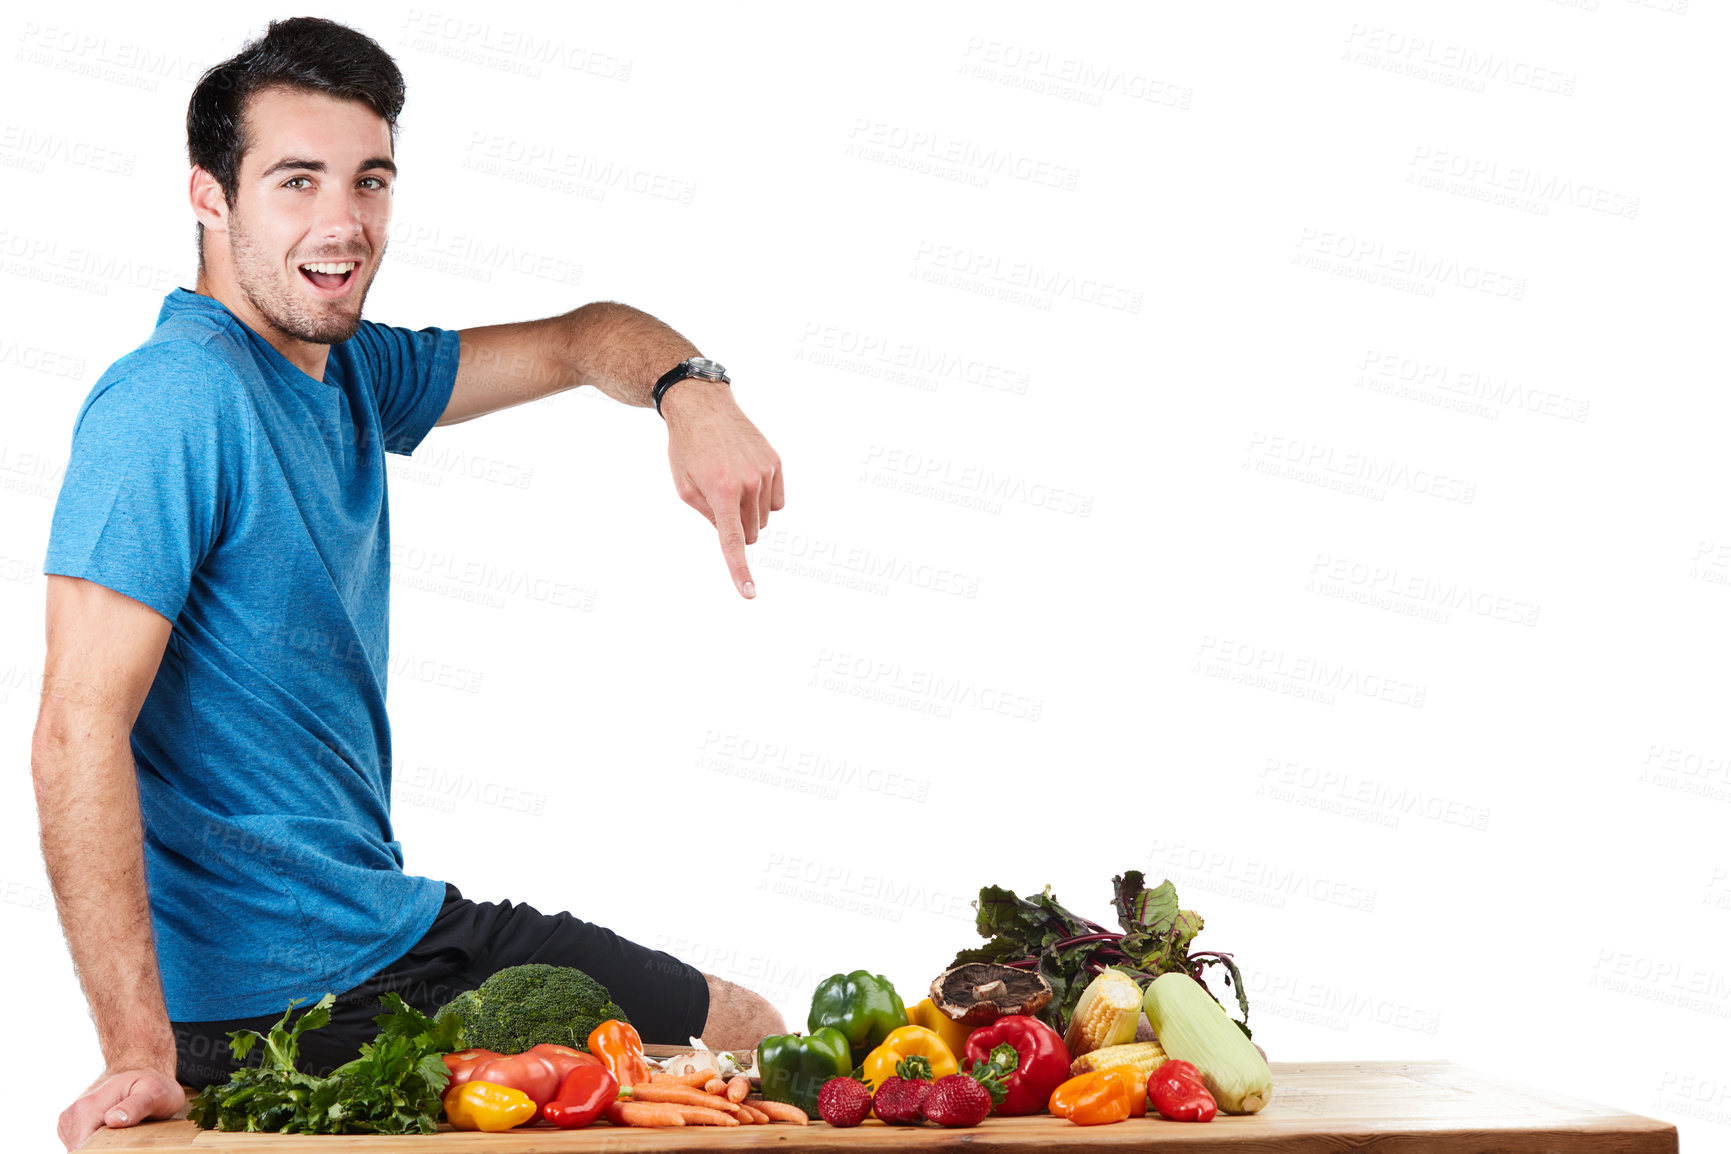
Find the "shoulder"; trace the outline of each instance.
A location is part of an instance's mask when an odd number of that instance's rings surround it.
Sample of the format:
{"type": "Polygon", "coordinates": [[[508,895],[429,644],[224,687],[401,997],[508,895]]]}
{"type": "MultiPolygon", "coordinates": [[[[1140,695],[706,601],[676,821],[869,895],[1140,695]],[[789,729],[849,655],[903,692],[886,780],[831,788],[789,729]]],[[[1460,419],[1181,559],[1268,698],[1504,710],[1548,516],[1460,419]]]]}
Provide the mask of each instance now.
{"type": "Polygon", "coordinates": [[[431,357],[445,350],[445,346],[455,347],[458,335],[456,331],[437,327],[411,328],[370,321],[362,321],[352,338],[333,348],[333,352],[363,359],[372,367],[393,367],[394,362],[419,357],[431,357]]]}
{"type": "Polygon", "coordinates": [[[192,424],[230,424],[244,408],[244,386],[226,343],[231,339],[217,327],[207,331],[166,331],[167,325],[143,345],[115,361],[95,383],[79,411],[80,425],[93,410],[133,418],[150,427],[192,424]]]}
{"type": "Polygon", "coordinates": [[[351,338],[332,347],[332,356],[352,377],[364,380],[375,393],[382,394],[394,391],[402,382],[437,377],[441,374],[455,375],[458,335],[456,331],[434,327],[415,329],[364,320],[351,338]]]}

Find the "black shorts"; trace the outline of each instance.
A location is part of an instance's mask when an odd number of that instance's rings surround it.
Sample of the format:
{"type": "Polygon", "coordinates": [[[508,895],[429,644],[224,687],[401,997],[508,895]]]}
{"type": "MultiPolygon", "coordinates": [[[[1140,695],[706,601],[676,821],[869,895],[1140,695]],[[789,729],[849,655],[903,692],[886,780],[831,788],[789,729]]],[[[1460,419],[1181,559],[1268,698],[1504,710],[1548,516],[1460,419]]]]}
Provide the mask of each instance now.
{"type": "MultiPolygon", "coordinates": [[[[360,1046],[376,1038],[381,993],[395,991],[414,1008],[430,1014],[463,990],[473,989],[498,970],[530,962],[578,967],[604,985],[646,1042],[681,1045],[702,1033],[708,1014],[708,985],[700,971],[664,952],[651,950],[565,912],[548,916],[525,904],[472,902],[447,882],[444,902],[430,929],[412,949],[364,983],[338,995],[329,1024],[302,1034],[297,1068],[317,1077],[358,1056],[360,1046]]],[[[236,1020],[171,1023],[176,1038],[179,1082],[195,1088],[226,1081],[236,1067],[227,1034],[245,1028],[264,1034],[283,1016],[279,1013],[236,1020]]],[[[257,1064],[260,1049],[256,1045],[246,1064],[257,1064]]]]}

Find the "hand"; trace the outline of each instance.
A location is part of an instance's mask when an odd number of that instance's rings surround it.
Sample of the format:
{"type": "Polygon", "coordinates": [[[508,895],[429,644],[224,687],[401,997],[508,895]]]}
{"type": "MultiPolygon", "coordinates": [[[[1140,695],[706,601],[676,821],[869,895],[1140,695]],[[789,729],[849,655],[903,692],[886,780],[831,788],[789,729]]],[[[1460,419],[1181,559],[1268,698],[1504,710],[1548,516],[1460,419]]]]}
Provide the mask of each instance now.
{"type": "Polygon", "coordinates": [[[671,387],[663,397],[662,412],[668,425],[670,463],[678,495],[707,518],[718,531],[721,547],[736,587],[745,598],[755,597],[755,586],[746,562],[744,545],[755,542],[771,511],[784,508],[784,488],[780,457],[737,406],[727,385],[688,378],[671,387]]]}
{"type": "Polygon", "coordinates": [[[57,1131],[68,1152],[79,1148],[103,1125],[113,1128],[123,1128],[147,1119],[172,1117],[186,1104],[185,1094],[176,1078],[153,1069],[132,1068],[105,1072],[59,1117],[57,1131]]]}

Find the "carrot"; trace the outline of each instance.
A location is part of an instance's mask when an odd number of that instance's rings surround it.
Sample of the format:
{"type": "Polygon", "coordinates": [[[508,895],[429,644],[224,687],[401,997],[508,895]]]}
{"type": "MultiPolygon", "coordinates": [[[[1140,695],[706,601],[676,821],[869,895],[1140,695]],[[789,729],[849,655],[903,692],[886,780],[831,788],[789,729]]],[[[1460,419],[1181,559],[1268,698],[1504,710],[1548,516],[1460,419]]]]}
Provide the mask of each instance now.
{"type": "Polygon", "coordinates": [[[637,1100],[657,1102],[663,1102],[714,1108],[719,1096],[707,1094],[694,1087],[670,1084],[652,1084],[645,1086],[641,1084],[632,1088],[632,1094],[637,1100]]]}
{"type": "Polygon", "coordinates": [[[746,1103],[740,1103],[740,1109],[746,1112],[750,1117],[751,1123],[762,1124],[768,1123],[771,1120],[767,1114],[746,1103]]]}
{"type": "Polygon", "coordinates": [[[608,1121],[616,1125],[641,1126],[683,1126],[687,1123],[677,1108],[663,1103],[645,1103],[617,1101],[607,1107],[606,1114],[608,1121]]]}
{"type": "Polygon", "coordinates": [[[687,1124],[703,1125],[736,1126],[741,1124],[741,1120],[730,1114],[710,1108],[677,1104],[673,1104],[673,1108],[679,1111],[687,1124]]]}
{"type": "Polygon", "coordinates": [[[722,1079],[718,1077],[712,1077],[704,1084],[702,1088],[706,1093],[713,1094],[721,1094],[726,1089],[727,1083],[722,1079]]]}
{"type": "Polygon", "coordinates": [[[740,1107],[721,1096],[706,1093],[695,1088],[662,1084],[658,1085],[634,1086],[631,1092],[635,1098],[642,1101],[671,1103],[686,1106],[714,1109],[737,1116],[740,1107]]]}
{"type": "Polygon", "coordinates": [[[801,1125],[809,1124],[809,1119],[805,1112],[794,1106],[784,1103],[767,1100],[755,1100],[750,1103],[752,1107],[768,1115],[772,1121],[783,1121],[801,1125]]]}
{"type": "Polygon", "coordinates": [[[741,1102],[748,1096],[750,1089],[749,1079],[742,1075],[737,1075],[727,1083],[725,1093],[727,1098],[731,1101],[737,1103],[741,1102]]]}
{"type": "Polygon", "coordinates": [[[708,1081],[717,1076],[717,1071],[711,1068],[702,1069],[682,1074],[674,1074],[666,1076],[672,1084],[677,1084],[699,1089],[708,1081]]]}

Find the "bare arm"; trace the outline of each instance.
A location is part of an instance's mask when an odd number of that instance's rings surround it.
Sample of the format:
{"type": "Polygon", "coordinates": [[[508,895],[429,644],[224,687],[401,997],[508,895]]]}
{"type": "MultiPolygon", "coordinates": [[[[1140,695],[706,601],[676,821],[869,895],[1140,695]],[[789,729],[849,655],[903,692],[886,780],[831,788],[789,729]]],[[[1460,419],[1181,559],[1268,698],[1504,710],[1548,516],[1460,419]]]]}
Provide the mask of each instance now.
{"type": "Polygon", "coordinates": [[[650,390],[657,379],[687,357],[700,355],[696,347],[674,329],[647,313],[616,302],[592,302],[563,315],[544,319],[463,329],[459,333],[459,370],[452,396],[437,425],[450,425],[579,386],[593,386],[619,402],[643,408],[652,405],[650,390]]]}
{"type": "Polygon", "coordinates": [[[47,647],[40,712],[32,743],[32,767],[44,857],[63,930],[97,1030],[106,1070],[60,1118],[59,1135],[69,1150],[81,1145],[99,1125],[125,1126],[152,1116],[171,1116],[185,1102],[176,1077],[176,1048],[161,988],[148,907],[137,784],[128,735],[156,674],[172,627],[151,608],[95,583],[58,575],[47,576],[47,647]]]}
{"type": "MultiPolygon", "coordinates": [[[[649,407],[654,381],[699,350],[676,331],[648,313],[614,302],[595,302],[554,318],[460,330],[459,370],[451,397],[438,425],[453,424],[582,385],[591,385],[624,404],[649,407]]],[[[785,506],[781,458],[735,403],[730,386],[689,378],[669,388],[661,407],[668,426],[670,463],[678,495],[712,522],[737,589],[746,597],[756,596],[743,546],[756,541],[771,512],[785,506]]]]}

